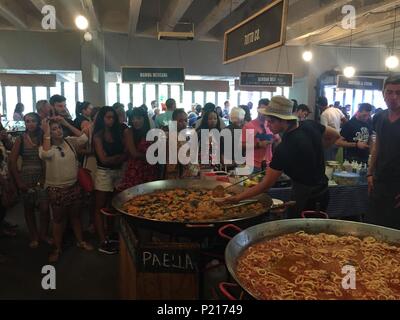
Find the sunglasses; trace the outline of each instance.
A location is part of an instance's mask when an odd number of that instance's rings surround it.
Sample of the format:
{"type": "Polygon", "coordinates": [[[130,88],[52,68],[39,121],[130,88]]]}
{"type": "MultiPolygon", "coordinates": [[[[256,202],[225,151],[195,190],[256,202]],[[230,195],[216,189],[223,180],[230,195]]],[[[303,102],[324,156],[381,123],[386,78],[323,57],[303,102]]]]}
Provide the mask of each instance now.
{"type": "Polygon", "coordinates": [[[65,154],[62,148],[58,146],[59,147],[55,147],[58,148],[56,149],[60,151],[61,157],[65,157],[65,154]]]}

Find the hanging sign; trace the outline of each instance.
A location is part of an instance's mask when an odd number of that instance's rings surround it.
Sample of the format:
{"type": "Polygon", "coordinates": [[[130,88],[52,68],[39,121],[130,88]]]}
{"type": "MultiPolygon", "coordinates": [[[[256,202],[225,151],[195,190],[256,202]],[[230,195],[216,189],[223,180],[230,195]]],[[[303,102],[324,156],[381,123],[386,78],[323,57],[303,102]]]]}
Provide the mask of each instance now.
{"type": "Polygon", "coordinates": [[[185,77],[184,68],[163,68],[141,67],[122,67],[121,71],[122,75],[122,83],[133,83],[137,82],[144,83],[184,83],[185,77]]]}
{"type": "Polygon", "coordinates": [[[277,88],[276,87],[262,86],[244,86],[240,85],[240,81],[239,80],[235,80],[234,84],[235,86],[235,90],[238,91],[249,91],[268,92],[276,92],[277,88]]]}
{"type": "Polygon", "coordinates": [[[285,36],[288,4],[286,0],[278,0],[270,4],[247,19],[225,32],[224,37],[224,51],[223,62],[227,63],[235,61],[251,55],[283,45],[285,41],[285,36]]]}
{"type": "Polygon", "coordinates": [[[348,78],[342,75],[339,75],[337,79],[337,88],[349,89],[368,90],[376,90],[380,91],[383,89],[384,83],[384,79],[382,78],[377,78],[357,76],[356,77],[348,78]]]}
{"type": "Polygon", "coordinates": [[[240,86],[257,86],[280,87],[293,87],[293,82],[294,74],[290,73],[261,73],[245,72],[241,72],[240,79],[240,86]]]}

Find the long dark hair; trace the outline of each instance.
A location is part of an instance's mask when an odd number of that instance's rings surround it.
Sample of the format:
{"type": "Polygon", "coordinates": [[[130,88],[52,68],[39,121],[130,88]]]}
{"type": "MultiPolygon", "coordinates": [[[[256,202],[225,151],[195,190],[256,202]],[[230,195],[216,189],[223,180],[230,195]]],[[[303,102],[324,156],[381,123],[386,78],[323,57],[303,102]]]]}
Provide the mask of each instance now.
{"type": "Polygon", "coordinates": [[[245,112],[245,116],[244,120],[247,122],[250,122],[252,120],[250,111],[248,106],[246,105],[240,105],[239,108],[243,109],[245,112]]]}
{"type": "Polygon", "coordinates": [[[122,144],[122,129],[118,119],[118,115],[113,107],[105,106],[101,108],[96,117],[96,120],[94,126],[93,135],[100,135],[104,137],[105,127],[104,116],[105,118],[106,113],[111,112],[113,113],[114,118],[114,122],[112,127],[111,128],[111,132],[113,139],[114,143],[118,143],[122,144]]]}
{"type": "Polygon", "coordinates": [[[136,147],[144,137],[145,139],[147,134],[150,129],[150,123],[147,111],[142,107],[137,107],[139,108],[135,108],[132,110],[131,123],[134,143],[136,147]],[[136,117],[143,117],[144,121],[143,127],[140,129],[135,129],[133,126],[133,118],[135,118],[136,117]]]}
{"type": "MultiPolygon", "coordinates": [[[[27,117],[33,118],[36,121],[37,125],[37,127],[35,131],[34,132],[36,139],[37,137],[40,144],[42,143],[43,135],[43,131],[41,128],[41,119],[38,113],[32,112],[27,114],[24,116],[24,120],[25,122],[27,117]]],[[[27,129],[25,131],[27,134],[27,129]]]]}
{"type": "Polygon", "coordinates": [[[209,116],[211,113],[215,113],[217,116],[217,127],[216,129],[220,131],[221,129],[220,117],[219,117],[217,112],[215,110],[213,111],[209,111],[205,112],[201,119],[201,122],[199,127],[198,130],[205,129],[210,129],[208,126],[208,120],[209,116]]]}
{"type": "Polygon", "coordinates": [[[19,102],[19,103],[16,104],[14,111],[14,113],[18,113],[21,114],[23,110],[24,106],[23,104],[19,102]]]}
{"type": "Polygon", "coordinates": [[[88,108],[89,105],[91,105],[91,103],[87,101],[81,102],[78,101],[76,104],[76,108],[75,110],[76,116],[81,115],[83,110],[87,108],[88,108]]]}

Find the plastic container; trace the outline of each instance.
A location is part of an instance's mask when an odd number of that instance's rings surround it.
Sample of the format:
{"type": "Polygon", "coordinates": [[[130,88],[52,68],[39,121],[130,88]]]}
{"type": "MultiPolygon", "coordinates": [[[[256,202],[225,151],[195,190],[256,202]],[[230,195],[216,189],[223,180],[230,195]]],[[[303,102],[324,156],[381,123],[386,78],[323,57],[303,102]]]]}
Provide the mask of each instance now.
{"type": "Polygon", "coordinates": [[[350,186],[357,185],[359,184],[360,176],[359,174],[350,172],[343,171],[341,172],[337,172],[333,173],[333,180],[339,185],[343,185],[350,186]]]}

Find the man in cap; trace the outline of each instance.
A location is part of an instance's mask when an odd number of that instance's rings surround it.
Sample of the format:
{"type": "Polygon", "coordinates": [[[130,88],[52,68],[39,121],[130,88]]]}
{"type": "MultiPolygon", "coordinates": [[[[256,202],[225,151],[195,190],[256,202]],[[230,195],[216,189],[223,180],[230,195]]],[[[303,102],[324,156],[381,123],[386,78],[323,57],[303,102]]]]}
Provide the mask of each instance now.
{"type": "Polygon", "coordinates": [[[292,200],[296,201],[295,207],[291,208],[288,213],[288,218],[299,218],[302,211],[319,209],[326,210],[329,201],[328,180],[325,174],[325,162],[323,149],[332,145],[340,138],[339,133],[332,128],[324,126],[314,121],[305,120],[299,125],[297,116],[293,115],[293,105],[291,101],[282,96],[274,96],[265,110],[260,110],[267,118],[269,127],[274,134],[283,134],[282,141],[275,149],[270,166],[263,180],[257,185],[249,189],[242,193],[228,199],[227,202],[236,202],[248,198],[253,197],[261,193],[266,192],[274,185],[283,172],[291,178],[293,183],[292,192],[292,200]]]}

